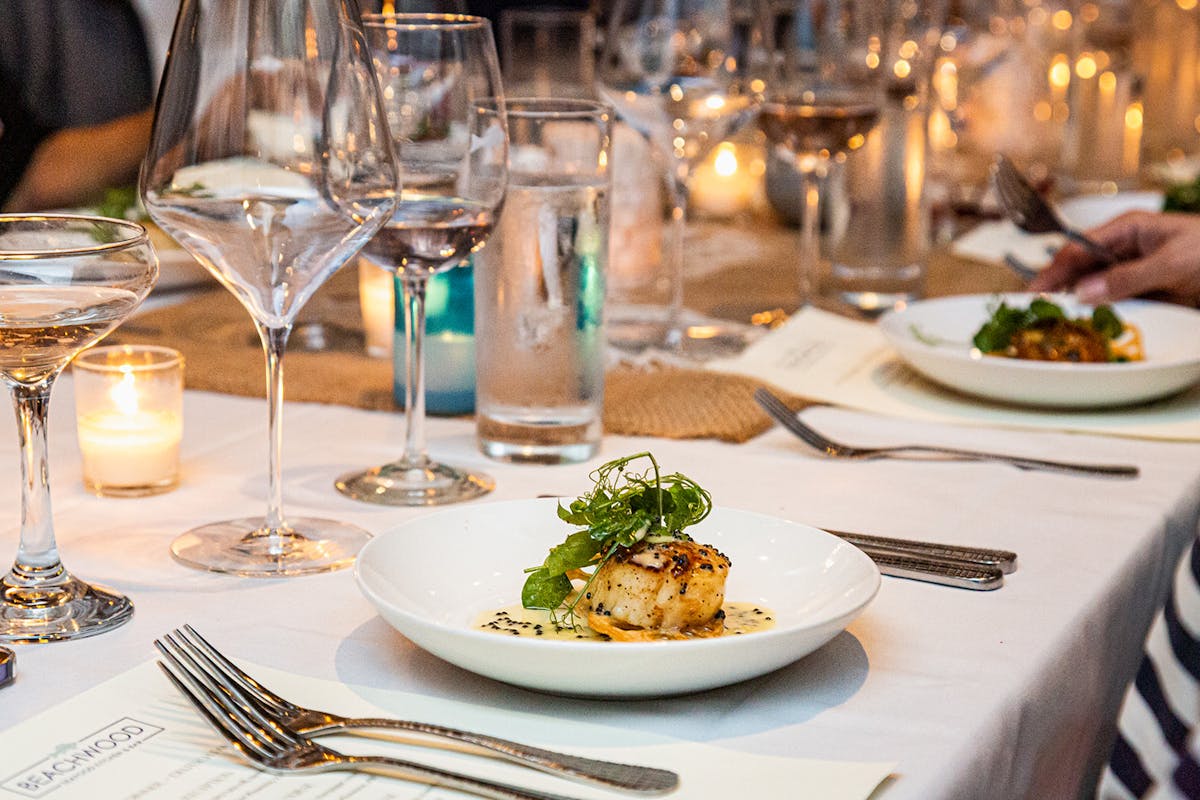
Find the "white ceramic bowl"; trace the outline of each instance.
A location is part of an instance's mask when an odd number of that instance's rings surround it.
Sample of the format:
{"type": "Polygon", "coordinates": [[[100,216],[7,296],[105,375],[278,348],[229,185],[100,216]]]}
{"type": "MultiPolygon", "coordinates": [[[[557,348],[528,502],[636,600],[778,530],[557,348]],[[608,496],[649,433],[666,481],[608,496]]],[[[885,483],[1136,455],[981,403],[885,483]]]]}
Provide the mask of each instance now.
{"type": "MultiPolygon", "coordinates": [[[[1120,301],[1112,306],[1122,319],[1141,328],[1146,359],[1139,362],[1092,364],[1042,362],[982,355],[971,346],[973,335],[990,316],[990,309],[1002,299],[1011,306],[1027,307],[1034,295],[1027,294],[956,296],[916,302],[899,311],[891,311],[879,319],[880,329],[904,360],[916,370],[937,383],[964,393],[1008,403],[1061,408],[1097,408],[1137,404],[1172,395],[1200,381],[1200,311],[1170,304],[1139,300],[1120,301]]],[[[1091,313],[1068,295],[1049,296],[1073,317],[1091,313]]]]}
{"type": "Polygon", "coordinates": [[[709,639],[641,643],[549,640],[501,635],[474,629],[474,621],[484,612],[519,602],[524,567],[540,565],[550,547],[560,542],[572,529],[556,517],[556,499],[542,499],[468,505],[420,517],[371,540],[358,557],[355,572],[360,589],[390,624],[421,648],[466,670],[531,689],[576,696],[613,697],[665,696],[712,688],[758,676],[789,664],[818,648],[844,629],[874,597],[881,579],[877,568],[862,552],[828,533],[789,521],[750,512],[719,508],[690,532],[700,542],[712,544],[733,559],[725,599],[758,604],[774,611],[777,626],[764,632],[709,639]]]}

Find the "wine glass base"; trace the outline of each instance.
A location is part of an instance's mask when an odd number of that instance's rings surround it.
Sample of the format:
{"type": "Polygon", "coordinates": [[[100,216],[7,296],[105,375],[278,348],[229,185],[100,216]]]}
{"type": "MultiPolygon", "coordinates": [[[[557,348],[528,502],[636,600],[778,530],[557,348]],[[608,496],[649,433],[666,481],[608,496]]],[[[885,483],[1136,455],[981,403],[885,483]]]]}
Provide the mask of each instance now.
{"type": "Polygon", "coordinates": [[[350,473],[337,479],[335,486],[342,494],[360,501],[389,506],[422,506],[448,504],[472,499],[489,493],[495,486],[493,479],[483,473],[472,473],[452,466],[430,462],[419,465],[397,462],[355,473],[350,473]]]}
{"type": "Polygon", "coordinates": [[[99,634],[125,623],[133,616],[133,605],[129,599],[104,587],[92,585],[69,576],[66,581],[47,586],[27,587],[0,580],[4,600],[0,604],[0,643],[39,643],[82,638],[99,634]]]}
{"type": "Polygon", "coordinates": [[[182,564],[194,568],[249,577],[280,577],[330,572],[350,566],[361,548],[371,538],[368,532],[356,526],[331,520],[315,518],[293,518],[273,534],[269,533],[264,518],[245,518],[208,524],[188,531],[176,538],[170,546],[171,555],[182,564]]]}
{"type": "Polygon", "coordinates": [[[690,310],[683,310],[673,319],[656,306],[643,309],[626,309],[623,317],[606,325],[608,344],[615,350],[633,355],[656,351],[697,362],[735,356],[766,331],[760,326],[707,316],[690,310]]]}

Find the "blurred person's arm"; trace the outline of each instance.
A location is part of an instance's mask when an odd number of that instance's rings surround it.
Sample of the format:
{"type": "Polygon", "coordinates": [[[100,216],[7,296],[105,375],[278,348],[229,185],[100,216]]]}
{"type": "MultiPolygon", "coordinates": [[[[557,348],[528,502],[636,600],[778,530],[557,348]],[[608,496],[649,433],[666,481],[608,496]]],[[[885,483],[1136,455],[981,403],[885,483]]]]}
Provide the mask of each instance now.
{"type": "MultiPolygon", "coordinates": [[[[28,211],[79,206],[94,202],[107,187],[128,184],[135,180],[140,163],[148,145],[153,113],[151,108],[141,112],[96,125],[61,129],[44,136],[34,150],[18,180],[3,202],[3,211],[28,211]]],[[[0,138],[0,147],[4,146],[4,138],[0,138]]]]}
{"type": "Polygon", "coordinates": [[[1032,291],[1073,290],[1083,303],[1098,304],[1140,295],[1152,294],[1170,301],[1191,306],[1200,306],[1200,215],[1174,212],[1167,213],[1136,211],[1127,213],[1087,232],[1089,237],[1116,256],[1116,262],[1109,265],[1101,263],[1087,250],[1076,244],[1068,244],[1057,253],[1051,263],[1029,284],[1032,291]]]}
{"type": "Polygon", "coordinates": [[[4,206],[8,197],[20,181],[31,159],[44,138],[50,134],[51,130],[38,125],[20,99],[19,94],[11,84],[0,74],[0,209],[4,206]]]}

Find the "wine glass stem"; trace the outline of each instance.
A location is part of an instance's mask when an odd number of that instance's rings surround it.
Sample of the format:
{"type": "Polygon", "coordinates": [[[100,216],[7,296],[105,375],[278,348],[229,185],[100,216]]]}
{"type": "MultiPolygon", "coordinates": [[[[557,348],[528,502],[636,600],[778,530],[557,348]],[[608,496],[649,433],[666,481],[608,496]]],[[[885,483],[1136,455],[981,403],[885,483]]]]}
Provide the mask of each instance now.
{"type": "Polygon", "coordinates": [[[428,462],[425,433],[425,377],[424,348],[426,317],[426,291],[428,278],[425,272],[404,272],[398,276],[402,289],[406,354],[405,378],[406,436],[403,463],[408,467],[424,467],[428,462]]]}
{"type": "Polygon", "coordinates": [[[820,255],[819,225],[820,221],[820,170],[818,166],[802,164],[799,169],[802,198],[801,249],[799,261],[798,287],[801,307],[811,304],[817,296],[820,255]]]}
{"type": "Polygon", "coordinates": [[[671,196],[671,217],[669,251],[670,257],[669,269],[668,326],[668,344],[677,345],[682,343],[681,318],[683,303],[684,269],[684,251],[688,209],[690,165],[687,160],[672,154],[667,178],[671,196]]]}
{"type": "Polygon", "coordinates": [[[34,384],[13,384],[10,390],[17,416],[19,441],[21,453],[21,533],[17,556],[8,580],[20,585],[42,584],[67,576],[58,555],[53,527],[48,473],[46,425],[50,392],[56,374],[34,384]]]}
{"type": "Polygon", "coordinates": [[[266,356],[266,377],[268,408],[269,442],[268,470],[269,474],[268,506],[263,530],[256,533],[277,537],[287,532],[283,513],[282,490],[282,464],[281,460],[282,442],[283,382],[283,358],[291,326],[272,327],[258,325],[259,332],[266,356]]]}

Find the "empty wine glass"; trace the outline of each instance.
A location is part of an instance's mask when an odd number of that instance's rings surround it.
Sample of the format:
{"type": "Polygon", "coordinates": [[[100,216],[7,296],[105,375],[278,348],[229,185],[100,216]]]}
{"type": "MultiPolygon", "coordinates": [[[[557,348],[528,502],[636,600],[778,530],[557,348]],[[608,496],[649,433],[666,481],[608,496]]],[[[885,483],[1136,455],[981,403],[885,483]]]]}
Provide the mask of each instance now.
{"type": "Polygon", "coordinates": [[[425,379],[424,374],[425,292],[429,276],[462,265],[490,234],[507,182],[507,124],[499,67],[489,21],[464,15],[366,14],[363,23],[383,93],[392,135],[396,137],[405,186],[393,217],[363,252],[378,264],[395,272],[403,289],[406,351],[405,407],[407,428],[404,453],[398,461],[340,477],[336,483],[338,490],[357,500],[388,505],[433,505],[469,499],[490,491],[494,484],[488,476],[434,461],[427,455],[424,428],[425,379]]]}
{"type": "Polygon", "coordinates": [[[171,552],[182,563],[210,570],[257,576],[275,576],[327,571],[349,565],[369,534],[355,526],[326,519],[283,517],[281,460],[282,358],[296,314],[313,293],[383,225],[395,207],[398,175],[378,90],[353,0],[183,0],[160,92],[151,142],[142,170],[141,189],[149,215],[197,259],[250,311],[266,353],[269,432],[267,515],[210,524],[189,531],[172,542],[171,552]]]}
{"type": "Polygon", "coordinates": [[[687,332],[681,325],[684,253],[683,247],[691,172],[709,151],[751,117],[763,86],[754,56],[759,30],[752,17],[735,17],[730,0],[618,0],[609,18],[605,43],[597,69],[598,93],[614,107],[620,117],[652,142],[665,156],[672,207],[667,269],[661,281],[665,288],[662,307],[612,308],[609,317],[610,339],[622,346],[653,344],[688,349],[687,332]]]}
{"type": "Polygon", "coordinates": [[[770,143],[788,153],[800,177],[801,231],[798,283],[801,306],[813,302],[818,291],[820,186],[831,160],[844,160],[849,152],[862,146],[879,117],[883,99],[887,3],[876,0],[843,0],[835,4],[819,0],[768,0],[762,4],[763,25],[772,54],[768,87],[757,120],[770,143]]]}
{"type": "Polygon", "coordinates": [[[134,608],[127,598],[110,590],[85,583],[67,571],[59,556],[52,521],[47,458],[47,410],[54,381],[74,355],[117,327],[148,294],[157,275],[157,262],[144,228],[134,223],[96,217],[60,215],[0,215],[0,378],[8,387],[16,409],[21,457],[21,535],[15,562],[0,584],[0,642],[41,642],[90,636],[129,620],[134,608]]]}

